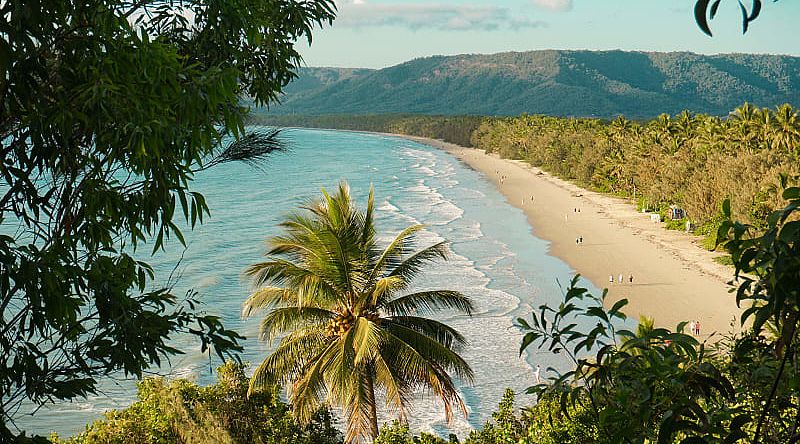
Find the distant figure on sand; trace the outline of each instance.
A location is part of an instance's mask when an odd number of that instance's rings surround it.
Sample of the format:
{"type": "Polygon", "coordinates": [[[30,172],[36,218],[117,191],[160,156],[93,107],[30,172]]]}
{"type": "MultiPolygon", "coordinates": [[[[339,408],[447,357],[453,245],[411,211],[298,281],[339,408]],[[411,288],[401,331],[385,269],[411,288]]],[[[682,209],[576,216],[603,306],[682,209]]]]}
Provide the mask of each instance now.
{"type": "Polygon", "coordinates": [[[701,333],[701,325],[699,320],[696,320],[695,323],[695,334],[699,336],[701,333]]]}
{"type": "Polygon", "coordinates": [[[613,285],[614,279],[613,275],[609,275],[609,283],[612,283],[613,285]]]}
{"type": "Polygon", "coordinates": [[[691,321],[689,324],[689,329],[691,334],[696,334],[696,325],[695,321],[691,321]]]}
{"type": "Polygon", "coordinates": [[[633,281],[633,276],[631,273],[629,276],[629,283],[632,283],[633,281]]]}
{"type": "Polygon", "coordinates": [[[581,243],[583,243],[583,238],[581,235],[579,238],[579,243],[583,244],[581,243]]]}
{"type": "Polygon", "coordinates": [[[540,375],[541,368],[539,364],[536,365],[536,369],[534,372],[534,377],[537,384],[540,383],[541,380],[540,375]]]}
{"type": "Polygon", "coordinates": [[[620,274],[618,277],[618,281],[619,283],[623,283],[624,279],[623,274],[620,274]]]}

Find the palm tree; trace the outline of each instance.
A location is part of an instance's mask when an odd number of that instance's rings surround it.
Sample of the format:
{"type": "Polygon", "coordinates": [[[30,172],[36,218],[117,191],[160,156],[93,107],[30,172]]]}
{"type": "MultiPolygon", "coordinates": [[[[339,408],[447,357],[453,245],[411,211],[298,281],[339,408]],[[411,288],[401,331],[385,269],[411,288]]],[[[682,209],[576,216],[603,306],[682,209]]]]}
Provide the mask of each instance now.
{"type": "Polygon", "coordinates": [[[260,310],[269,311],[261,323],[261,338],[271,341],[280,336],[278,346],[256,369],[251,381],[251,392],[279,384],[287,386],[295,414],[301,420],[308,420],[320,406],[329,405],[341,407],[347,420],[346,442],[360,442],[377,436],[377,395],[383,395],[388,408],[402,419],[406,418],[412,394],[418,389],[428,389],[442,400],[448,420],[452,418],[454,407],[467,414],[452,375],[466,382],[472,382],[473,372],[458,353],[466,343],[464,337],[451,327],[420,315],[448,308],[470,315],[474,309],[471,300],[459,292],[444,290],[408,292],[410,282],[429,262],[446,258],[447,249],[444,242],[413,252],[413,237],[423,226],[413,225],[403,230],[383,249],[378,248],[373,218],[373,192],[371,188],[366,212],[354,205],[346,182],[342,182],[333,196],[323,191],[323,197],[304,206],[305,214],[293,213],[282,224],[286,234],[269,239],[267,261],[250,266],[246,271],[256,289],[243,305],[243,316],[248,317],[260,310]]]}
{"type": "Polygon", "coordinates": [[[771,144],[774,149],[789,153],[795,154],[800,146],[800,118],[798,118],[798,111],[788,104],[784,104],[775,110],[773,123],[774,127],[771,144]]]}

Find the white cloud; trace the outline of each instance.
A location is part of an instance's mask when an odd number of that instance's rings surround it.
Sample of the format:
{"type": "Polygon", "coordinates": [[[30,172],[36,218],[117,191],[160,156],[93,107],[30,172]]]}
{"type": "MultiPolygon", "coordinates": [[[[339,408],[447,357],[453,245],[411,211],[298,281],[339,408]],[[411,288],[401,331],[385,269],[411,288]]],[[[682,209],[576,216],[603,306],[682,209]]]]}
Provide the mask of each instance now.
{"type": "Polygon", "coordinates": [[[533,0],[533,3],[537,6],[541,8],[559,12],[568,11],[572,9],[573,0],[533,0]]]}
{"type": "Polygon", "coordinates": [[[426,28],[445,30],[484,30],[515,29],[547,26],[545,22],[515,16],[508,9],[491,6],[474,6],[439,4],[371,4],[361,0],[337,0],[338,10],[337,17],[334,23],[334,27],[354,27],[401,26],[416,30],[426,28]]]}

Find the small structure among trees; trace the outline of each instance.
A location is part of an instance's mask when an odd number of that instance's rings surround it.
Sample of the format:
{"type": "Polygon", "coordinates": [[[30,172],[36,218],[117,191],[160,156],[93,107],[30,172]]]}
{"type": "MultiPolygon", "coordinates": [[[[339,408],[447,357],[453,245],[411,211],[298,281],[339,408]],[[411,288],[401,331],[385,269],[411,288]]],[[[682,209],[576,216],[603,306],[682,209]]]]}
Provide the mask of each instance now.
{"type": "Polygon", "coordinates": [[[671,205],[668,210],[667,212],[667,216],[672,220],[679,220],[683,219],[687,216],[686,215],[685,211],[681,208],[675,205],[671,205]]]}

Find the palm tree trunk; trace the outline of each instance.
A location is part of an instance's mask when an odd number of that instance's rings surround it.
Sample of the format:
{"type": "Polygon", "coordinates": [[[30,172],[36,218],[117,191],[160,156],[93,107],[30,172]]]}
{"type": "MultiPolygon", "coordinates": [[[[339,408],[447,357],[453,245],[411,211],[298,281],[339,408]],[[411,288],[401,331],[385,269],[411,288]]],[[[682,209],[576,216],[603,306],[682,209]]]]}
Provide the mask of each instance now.
{"type": "Polygon", "coordinates": [[[367,392],[368,400],[370,408],[370,434],[372,438],[373,442],[377,437],[379,432],[378,427],[377,420],[376,403],[374,385],[374,376],[368,372],[367,379],[367,392]]]}

